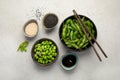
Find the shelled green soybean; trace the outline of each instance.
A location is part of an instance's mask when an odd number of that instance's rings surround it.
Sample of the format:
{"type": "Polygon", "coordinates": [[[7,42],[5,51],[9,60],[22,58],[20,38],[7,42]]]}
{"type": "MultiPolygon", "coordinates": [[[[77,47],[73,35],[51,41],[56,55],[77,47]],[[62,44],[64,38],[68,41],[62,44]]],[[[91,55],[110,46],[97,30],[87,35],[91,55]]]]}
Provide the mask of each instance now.
{"type": "Polygon", "coordinates": [[[46,41],[43,41],[35,45],[34,50],[34,54],[35,52],[34,57],[38,62],[42,64],[46,64],[50,63],[55,60],[55,59],[57,55],[57,48],[55,44],[54,45],[52,41],[44,40],[46,41]]]}

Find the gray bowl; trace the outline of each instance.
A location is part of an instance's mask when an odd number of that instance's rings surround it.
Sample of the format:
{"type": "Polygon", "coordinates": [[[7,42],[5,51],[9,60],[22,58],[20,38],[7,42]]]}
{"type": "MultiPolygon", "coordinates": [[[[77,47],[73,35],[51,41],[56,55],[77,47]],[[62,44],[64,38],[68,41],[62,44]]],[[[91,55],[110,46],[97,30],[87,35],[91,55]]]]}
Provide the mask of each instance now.
{"type": "Polygon", "coordinates": [[[52,13],[47,13],[44,17],[42,23],[44,27],[45,30],[50,30],[55,28],[58,23],[58,16],[56,14],[52,13]],[[50,19],[50,14],[53,18],[54,15],[54,19],[50,19]],[[47,27],[47,25],[51,25],[53,27],[47,27]],[[52,22],[56,20],[56,23],[52,22]],[[46,24],[44,23],[47,22],[46,24]],[[49,21],[46,21],[47,20],[49,21]],[[48,23],[49,22],[51,23],[48,23]]]}
{"type": "Polygon", "coordinates": [[[38,34],[39,28],[37,21],[34,19],[32,19],[27,22],[25,24],[23,28],[23,30],[25,37],[29,38],[33,38],[38,34]],[[37,27],[37,31],[35,35],[31,36],[30,37],[27,33],[26,35],[25,29],[28,24],[33,23],[31,22],[36,23],[37,27]]]}

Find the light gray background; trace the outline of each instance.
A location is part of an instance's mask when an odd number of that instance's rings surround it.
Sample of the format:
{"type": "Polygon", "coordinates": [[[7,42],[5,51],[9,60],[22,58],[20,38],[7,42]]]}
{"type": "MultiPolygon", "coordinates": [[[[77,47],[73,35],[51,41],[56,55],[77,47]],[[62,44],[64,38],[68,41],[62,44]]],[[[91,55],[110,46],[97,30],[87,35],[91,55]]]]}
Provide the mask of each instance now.
{"type": "Polygon", "coordinates": [[[0,80],[120,80],[120,46],[120,15],[120,0],[0,0],[0,80]],[[63,70],[59,64],[61,56],[65,54],[66,50],[59,40],[59,34],[58,36],[59,27],[62,21],[67,17],[73,14],[71,10],[76,9],[76,11],[80,14],[85,15],[92,19],[96,25],[98,31],[98,35],[97,39],[98,41],[104,49],[107,54],[109,58],[107,59],[106,60],[99,50],[98,51],[101,55],[103,62],[99,62],[93,50],[92,49],[88,49],[85,51],[79,52],[79,59],[78,66],[72,71],[67,71],[63,70]],[[59,57],[57,61],[52,65],[46,68],[43,68],[37,65],[32,61],[30,51],[31,53],[31,48],[34,42],[39,39],[44,37],[49,38],[54,40],[57,44],[59,48],[59,57]],[[20,43],[26,39],[23,34],[23,33],[22,29],[25,22],[31,19],[36,19],[35,14],[36,9],[40,9],[41,10],[43,15],[42,16],[40,22],[38,19],[39,25],[39,32],[37,36],[37,37],[32,40],[30,40],[30,44],[26,53],[17,52],[17,48],[20,43]],[[57,14],[59,18],[59,22],[55,29],[50,33],[46,33],[46,32],[43,27],[41,21],[44,15],[50,12],[57,14]]]}

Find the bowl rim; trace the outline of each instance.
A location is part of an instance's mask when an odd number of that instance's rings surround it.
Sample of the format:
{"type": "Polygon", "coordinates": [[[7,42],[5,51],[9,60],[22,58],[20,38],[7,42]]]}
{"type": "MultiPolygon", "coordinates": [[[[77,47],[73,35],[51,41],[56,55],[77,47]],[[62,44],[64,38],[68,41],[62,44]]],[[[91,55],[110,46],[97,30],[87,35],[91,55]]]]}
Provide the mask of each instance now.
{"type": "Polygon", "coordinates": [[[28,20],[25,24],[24,23],[23,30],[25,37],[29,38],[33,38],[34,37],[38,34],[39,30],[39,26],[37,20],[33,19],[28,20]],[[32,23],[33,22],[37,24],[37,31],[35,35],[34,36],[30,36],[26,34],[25,30],[26,26],[30,23],[32,23]]]}
{"type": "Polygon", "coordinates": [[[47,66],[51,64],[55,63],[58,58],[59,54],[58,46],[56,44],[52,39],[46,38],[42,38],[38,40],[37,40],[32,47],[31,52],[31,56],[34,62],[42,66],[47,66]],[[34,46],[38,43],[44,41],[46,41],[44,40],[51,41],[56,47],[57,51],[57,55],[55,59],[51,62],[47,64],[42,64],[37,61],[34,57],[34,53],[35,55],[34,50],[34,46]]]}
{"type": "Polygon", "coordinates": [[[44,29],[49,30],[54,29],[58,23],[59,22],[59,18],[58,18],[57,14],[53,13],[49,13],[45,14],[45,15],[42,20],[42,24],[44,28],[44,29]],[[46,27],[44,24],[45,18],[49,15],[53,15],[57,18],[57,22],[56,25],[50,28],[46,27]]]}
{"type": "MultiPolygon", "coordinates": [[[[90,42],[87,47],[88,48],[78,49],[68,47],[67,46],[63,40],[61,40],[61,36],[62,28],[64,26],[62,26],[65,21],[71,18],[75,18],[74,15],[70,15],[72,16],[68,16],[68,17],[64,19],[59,28],[59,38],[60,40],[66,48],[74,51],[82,51],[87,49],[92,46],[90,44],[90,42]]],[[[98,35],[96,25],[94,23],[89,17],[83,15],[79,15],[81,18],[84,17],[89,20],[90,20],[90,21],[93,25],[94,30],[95,28],[95,39],[97,39],[97,33],[98,35]]],[[[91,40],[93,44],[95,43],[93,39],[91,40]]]]}

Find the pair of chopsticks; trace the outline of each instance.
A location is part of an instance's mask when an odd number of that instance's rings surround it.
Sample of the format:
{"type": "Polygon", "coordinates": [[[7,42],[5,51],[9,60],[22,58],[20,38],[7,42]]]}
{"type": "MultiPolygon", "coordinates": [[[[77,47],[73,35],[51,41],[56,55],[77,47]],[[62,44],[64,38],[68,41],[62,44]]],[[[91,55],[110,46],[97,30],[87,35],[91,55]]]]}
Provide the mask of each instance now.
{"type": "Polygon", "coordinates": [[[80,17],[74,9],[73,11],[74,15],[76,18],[78,22],[81,26],[82,29],[86,36],[86,37],[91,45],[96,54],[97,58],[98,56],[99,61],[103,61],[102,60],[94,46],[92,42],[91,41],[90,39],[89,41],[89,35],[90,33],[90,35],[96,44],[103,54],[106,59],[108,57],[103,50],[99,44],[96,40],[95,38],[88,29],[88,28],[83,22],[80,17]],[[88,32],[89,34],[87,34],[88,32]]]}

